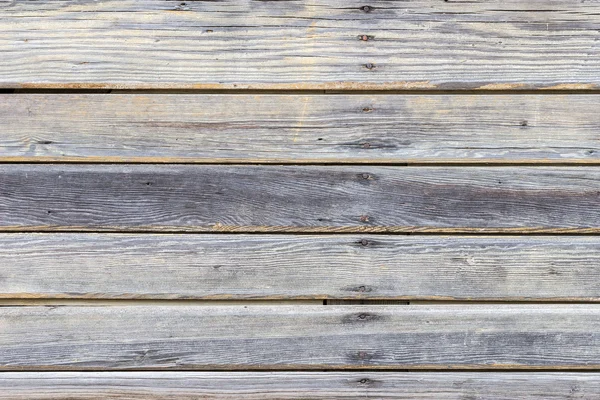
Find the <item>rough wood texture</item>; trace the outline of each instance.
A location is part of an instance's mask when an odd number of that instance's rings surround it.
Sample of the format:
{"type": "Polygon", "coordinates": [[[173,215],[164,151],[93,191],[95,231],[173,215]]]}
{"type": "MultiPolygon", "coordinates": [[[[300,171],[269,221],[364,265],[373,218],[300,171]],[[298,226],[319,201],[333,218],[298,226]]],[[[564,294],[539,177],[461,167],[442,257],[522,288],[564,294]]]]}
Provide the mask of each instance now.
{"type": "Polygon", "coordinates": [[[0,231],[61,231],[73,230],[237,232],[554,232],[600,232],[598,201],[600,194],[600,170],[592,167],[559,168],[475,167],[405,167],[275,166],[139,165],[0,165],[0,231]]]}
{"type": "Polygon", "coordinates": [[[600,244],[596,237],[453,237],[260,235],[184,235],[62,234],[0,234],[0,298],[188,299],[364,299],[553,300],[600,301],[600,244]]]}
{"type": "Polygon", "coordinates": [[[181,88],[202,89],[227,88],[314,89],[503,89],[551,88],[556,89],[596,89],[600,87],[599,6],[597,1],[563,0],[489,0],[473,2],[432,0],[400,1],[327,0],[318,2],[230,0],[226,1],[120,0],[19,1],[1,0],[0,36],[0,87],[75,88],[181,88]]]}
{"type": "Polygon", "coordinates": [[[440,162],[481,163],[547,163],[558,162],[599,163],[600,155],[597,133],[600,129],[600,96],[594,95],[318,95],[163,95],[159,94],[103,95],[0,95],[0,117],[2,132],[0,139],[0,161],[153,162],[217,163],[222,162],[266,163],[289,162],[300,163],[436,163],[440,162]]]}
{"type": "Polygon", "coordinates": [[[158,400],[174,399],[181,400],[213,399],[230,400],[322,399],[343,400],[375,398],[380,399],[462,400],[473,399],[500,400],[514,399],[533,400],[564,399],[595,399],[600,397],[600,375],[595,373],[447,373],[328,372],[226,372],[115,372],[109,373],[87,372],[33,373],[7,372],[0,375],[0,400],[60,400],[135,399],[158,400]]]}
{"type": "Polygon", "coordinates": [[[4,307],[0,308],[0,370],[73,369],[194,369],[211,370],[244,369],[441,369],[454,368],[477,369],[596,369],[600,368],[600,307],[596,305],[493,305],[422,306],[225,306],[4,307]]]}

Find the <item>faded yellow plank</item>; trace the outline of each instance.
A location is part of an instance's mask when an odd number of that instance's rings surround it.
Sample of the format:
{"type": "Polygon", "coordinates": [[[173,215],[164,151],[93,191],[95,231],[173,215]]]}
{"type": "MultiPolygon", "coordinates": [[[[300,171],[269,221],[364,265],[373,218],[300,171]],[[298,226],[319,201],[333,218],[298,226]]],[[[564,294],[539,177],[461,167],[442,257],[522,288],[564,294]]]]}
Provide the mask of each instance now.
{"type": "Polygon", "coordinates": [[[0,118],[3,130],[0,139],[0,161],[15,162],[258,163],[569,163],[598,163],[600,159],[597,133],[600,128],[600,95],[248,95],[166,95],[162,94],[84,95],[80,94],[50,95],[0,95],[0,118]]]}

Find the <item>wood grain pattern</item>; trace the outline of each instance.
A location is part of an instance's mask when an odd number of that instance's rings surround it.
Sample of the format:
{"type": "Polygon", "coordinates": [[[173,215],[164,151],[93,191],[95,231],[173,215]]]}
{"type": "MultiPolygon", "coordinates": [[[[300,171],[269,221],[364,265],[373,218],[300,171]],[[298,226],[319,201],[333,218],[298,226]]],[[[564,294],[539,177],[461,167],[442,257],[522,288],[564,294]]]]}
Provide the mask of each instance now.
{"type": "Polygon", "coordinates": [[[596,373],[438,373],[333,372],[160,372],[7,372],[0,375],[0,400],[24,400],[34,398],[42,400],[95,400],[99,398],[162,400],[170,399],[185,400],[210,399],[232,400],[319,399],[343,400],[373,398],[380,399],[464,400],[469,399],[503,400],[512,399],[535,400],[562,399],[593,399],[600,396],[600,375],[596,373]]]}
{"type": "Polygon", "coordinates": [[[600,232],[598,201],[600,194],[600,171],[592,167],[557,168],[477,167],[398,167],[278,166],[146,165],[0,165],[0,231],[142,231],[243,232],[524,232],[580,233],[600,232]]]}
{"type": "Polygon", "coordinates": [[[212,299],[360,299],[441,300],[600,301],[600,285],[597,278],[600,268],[600,241],[595,237],[452,237],[310,235],[229,235],[79,234],[0,234],[0,298],[15,299],[212,299]]]}
{"type": "Polygon", "coordinates": [[[23,1],[1,0],[0,36],[0,88],[170,88],[203,89],[241,88],[274,89],[523,89],[534,88],[569,89],[598,89],[600,84],[599,5],[596,1],[562,0],[490,0],[474,2],[430,0],[400,1],[327,0],[316,3],[301,1],[201,1],[115,0],[23,1]]]}
{"type": "Polygon", "coordinates": [[[502,163],[599,163],[600,157],[597,132],[600,128],[600,95],[250,95],[169,95],[161,94],[91,95],[87,94],[48,95],[0,95],[0,117],[2,132],[0,139],[0,161],[118,162],[255,163],[502,163]]]}
{"type": "Polygon", "coordinates": [[[211,306],[17,307],[0,307],[0,370],[78,369],[95,370],[133,369],[218,370],[243,369],[441,369],[454,368],[477,369],[596,369],[600,368],[600,307],[596,305],[493,305],[422,306],[211,306]]]}

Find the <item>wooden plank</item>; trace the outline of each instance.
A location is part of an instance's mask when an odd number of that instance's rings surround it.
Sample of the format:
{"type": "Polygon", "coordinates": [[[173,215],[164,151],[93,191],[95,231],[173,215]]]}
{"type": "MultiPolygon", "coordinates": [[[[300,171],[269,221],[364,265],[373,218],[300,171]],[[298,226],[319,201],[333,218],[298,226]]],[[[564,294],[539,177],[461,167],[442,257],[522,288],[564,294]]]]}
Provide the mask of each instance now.
{"type": "Polygon", "coordinates": [[[596,237],[471,237],[304,235],[211,235],[99,234],[0,234],[0,298],[13,299],[286,299],[434,300],[600,301],[600,243],[596,237]]]}
{"type": "Polygon", "coordinates": [[[169,0],[38,1],[34,2],[2,0],[0,34],[0,88],[149,88],[214,89],[232,88],[275,89],[516,89],[544,88],[557,89],[599,89],[600,49],[597,45],[600,7],[596,1],[564,0],[492,0],[469,2],[431,0],[403,1],[326,0],[315,3],[296,1],[267,2],[230,0],[217,2],[169,0]]]}
{"type": "Polygon", "coordinates": [[[94,95],[79,94],[63,95],[6,95],[0,95],[0,119],[2,123],[0,142],[0,161],[120,162],[249,163],[498,163],[599,163],[600,155],[597,133],[600,128],[600,96],[596,95],[236,95],[172,95],[158,94],[94,95]]]}
{"type": "Polygon", "coordinates": [[[452,368],[475,369],[600,369],[600,307],[596,305],[493,305],[421,306],[218,306],[10,307],[0,307],[0,369],[5,370],[106,370],[129,369],[219,370],[242,369],[443,369],[452,368]]]}
{"type": "Polygon", "coordinates": [[[592,167],[549,168],[487,167],[398,167],[163,165],[50,165],[0,164],[0,231],[132,231],[255,232],[506,232],[599,233],[598,201],[600,192],[600,171],[592,167]]]}
{"type": "Polygon", "coordinates": [[[449,373],[441,372],[435,373],[335,372],[113,372],[8,372],[0,374],[0,400],[21,400],[34,398],[44,400],[62,400],[66,399],[95,400],[99,398],[122,399],[142,398],[147,400],[172,399],[182,400],[203,399],[241,400],[284,399],[322,399],[343,400],[373,398],[381,399],[462,400],[479,398],[489,400],[521,399],[530,400],[565,399],[569,398],[592,399],[600,396],[600,375],[596,373],[449,373]]]}

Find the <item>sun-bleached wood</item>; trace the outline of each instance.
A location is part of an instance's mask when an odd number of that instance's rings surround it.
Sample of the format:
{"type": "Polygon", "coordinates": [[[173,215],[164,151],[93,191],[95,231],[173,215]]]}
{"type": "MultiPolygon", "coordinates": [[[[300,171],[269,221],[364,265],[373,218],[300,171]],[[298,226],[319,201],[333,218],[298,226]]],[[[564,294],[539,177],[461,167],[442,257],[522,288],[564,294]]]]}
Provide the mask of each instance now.
{"type": "Polygon", "coordinates": [[[591,399],[600,397],[600,375],[596,373],[483,373],[475,372],[469,373],[369,372],[107,372],[7,372],[0,374],[0,400],[28,400],[32,398],[43,400],[96,400],[101,397],[119,400],[143,399],[150,400],[264,400],[328,399],[335,400],[347,400],[371,398],[383,399],[460,400],[481,398],[488,400],[522,399],[527,400],[568,399],[591,399]]]}
{"type": "Polygon", "coordinates": [[[255,163],[542,163],[599,163],[600,155],[597,133],[600,129],[600,95],[275,95],[253,94],[215,95],[147,94],[104,95],[88,94],[0,95],[0,118],[2,129],[0,137],[0,161],[116,162],[255,163]]]}
{"type": "Polygon", "coordinates": [[[592,167],[408,167],[346,166],[257,166],[171,165],[79,165],[1,164],[0,169],[0,231],[80,231],[233,232],[365,232],[377,233],[428,232],[595,233],[600,232],[598,201],[600,194],[600,170],[592,167]]]}
{"type": "Polygon", "coordinates": [[[600,369],[600,305],[506,305],[494,305],[384,306],[147,306],[0,307],[0,370],[105,370],[128,369],[222,370],[249,369],[259,370],[304,369],[440,369],[455,368],[478,369],[600,369]]]}
{"type": "Polygon", "coordinates": [[[326,0],[317,2],[232,0],[222,1],[140,0],[62,1],[24,1],[2,0],[0,4],[0,88],[66,88],[299,89],[419,89],[599,89],[600,51],[598,46],[600,5],[595,1],[565,0],[490,0],[473,2],[433,0],[401,1],[326,0]]]}
{"type": "Polygon", "coordinates": [[[600,273],[600,241],[595,237],[523,237],[469,237],[350,235],[195,235],[61,233],[57,234],[0,233],[0,298],[17,299],[285,299],[505,300],[530,301],[600,301],[600,288],[596,278],[600,273]]]}

